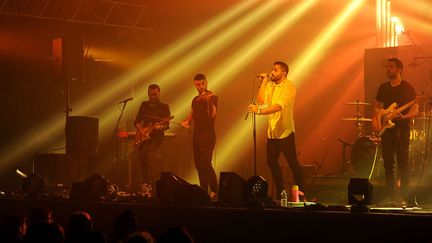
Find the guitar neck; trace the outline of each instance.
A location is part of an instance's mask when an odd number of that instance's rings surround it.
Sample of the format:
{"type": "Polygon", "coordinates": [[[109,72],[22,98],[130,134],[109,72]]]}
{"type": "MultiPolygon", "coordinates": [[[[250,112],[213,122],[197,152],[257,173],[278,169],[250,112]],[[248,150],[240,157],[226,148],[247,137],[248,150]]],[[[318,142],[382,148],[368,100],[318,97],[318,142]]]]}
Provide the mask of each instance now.
{"type": "Polygon", "coordinates": [[[415,104],[416,100],[415,99],[411,101],[400,107],[396,109],[397,113],[399,113],[410,107],[414,104],[415,104]]]}

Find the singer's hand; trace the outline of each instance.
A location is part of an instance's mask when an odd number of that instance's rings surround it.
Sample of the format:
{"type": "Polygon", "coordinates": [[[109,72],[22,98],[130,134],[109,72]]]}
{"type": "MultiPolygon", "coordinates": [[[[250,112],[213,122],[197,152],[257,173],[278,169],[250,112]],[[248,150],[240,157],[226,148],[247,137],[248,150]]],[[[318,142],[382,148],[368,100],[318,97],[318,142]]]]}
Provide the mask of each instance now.
{"type": "Polygon", "coordinates": [[[264,79],[270,76],[270,74],[268,73],[262,73],[257,76],[257,77],[261,79],[264,79]]]}
{"type": "Polygon", "coordinates": [[[255,113],[259,112],[258,111],[258,105],[256,104],[250,104],[248,107],[248,112],[255,113]]]}

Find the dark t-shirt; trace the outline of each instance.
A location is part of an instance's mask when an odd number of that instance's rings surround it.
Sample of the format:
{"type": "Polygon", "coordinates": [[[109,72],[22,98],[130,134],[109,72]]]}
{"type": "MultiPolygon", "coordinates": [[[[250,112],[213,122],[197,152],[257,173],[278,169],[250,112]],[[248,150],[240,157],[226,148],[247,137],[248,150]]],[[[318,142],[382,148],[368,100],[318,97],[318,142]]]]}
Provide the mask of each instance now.
{"type": "Polygon", "coordinates": [[[194,134],[204,133],[209,132],[215,132],[214,125],[214,123],[215,119],[211,117],[211,108],[213,104],[217,107],[217,102],[218,98],[217,96],[213,96],[212,95],[210,99],[200,99],[198,94],[192,101],[192,105],[191,106],[193,111],[194,129],[194,134]]]}
{"type": "MultiPolygon", "coordinates": [[[[381,84],[379,88],[376,96],[376,100],[383,103],[384,109],[387,109],[392,103],[396,103],[398,108],[400,107],[416,98],[416,94],[414,89],[411,84],[406,81],[402,80],[401,84],[395,87],[391,86],[390,82],[386,82],[381,84]]],[[[393,119],[397,127],[405,128],[409,128],[409,119],[393,119]]],[[[409,107],[400,113],[405,114],[409,112],[409,107]]]]}
{"type": "MultiPolygon", "coordinates": [[[[141,105],[135,120],[134,124],[141,123],[144,127],[147,126],[160,122],[160,121],[161,120],[153,118],[155,117],[168,119],[170,117],[170,113],[169,106],[166,104],[159,102],[154,103],[150,103],[150,101],[144,101],[141,105]]],[[[151,139],[152,138],[163,138],[164,134],[164,130],[153,130],[150,134],[151,139]]],[[[169,125],[169,122],[165,123],[169,125]]]]}

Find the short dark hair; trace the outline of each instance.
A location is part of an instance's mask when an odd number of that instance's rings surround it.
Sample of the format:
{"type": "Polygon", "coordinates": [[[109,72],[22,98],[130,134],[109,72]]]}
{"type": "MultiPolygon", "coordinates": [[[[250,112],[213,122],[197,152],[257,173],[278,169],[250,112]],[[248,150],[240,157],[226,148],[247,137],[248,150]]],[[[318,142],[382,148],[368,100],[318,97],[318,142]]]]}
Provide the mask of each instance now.
{"type": "Polygon", "coordinates": [[[148,86],[148,91],[152,90],[153,89],[157,89],[160,93],[160,87],[156,84],[152,84],[148,86]]]}
{"type": "Polygon", "coordinates": [[[204,74],[200,73],[199,73],[195,75],[193,80],[195,81],[196,80],[206,80],[206,76],[204,74]]]}
{"type": "Polygon", "coordinates": [[[288,65],[284,62],[280,61],[275,61],[273,65],[279,65],[281,67],[282,71],[286,72],[288,75],[289,69],[288,65]]]}
{"type": "Polygon", "coordinates": [[[396,67],[403,70],[403,64],[401,60],[397,58],[390,58],[386,61],[395,63],[396,67]]]}

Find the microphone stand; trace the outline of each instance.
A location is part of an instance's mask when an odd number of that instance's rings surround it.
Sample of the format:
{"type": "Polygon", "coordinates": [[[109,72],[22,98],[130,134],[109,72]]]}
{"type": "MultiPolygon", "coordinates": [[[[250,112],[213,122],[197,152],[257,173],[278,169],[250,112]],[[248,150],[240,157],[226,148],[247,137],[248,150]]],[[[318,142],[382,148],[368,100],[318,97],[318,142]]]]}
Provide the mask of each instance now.
{"type": "Polygon", "coordinates": [[[337,138],[338,141],[342,143],[342,172],[339,172],[339,174],[343,173],[343,175],[351,175],[351,168],[349,168],[349,166],[347,162],[346,155],[346,146],[353,147],[353,145],[346,142],[341,139],[337,138]]]}
{"type": "Polygon", "coordinates": [[[120,110],[120,114],[116,123],[116,125],[113,132],[111,141],[113,141],[115,138],[115,170],[114,175],[115,181],[119,182],[119,139],[118,132],[119,134],[119,124],[124,112],[126,106],[128,101],[124,101],[126,102],[120,102],[124,104],[120,110]]]}
{"type": "MultiPolygon", "coordinates": [[[[257,154],[256,135],[256,113],[253,113],[252,115],[253,133],[253,159],[254,175],[256,178],[257,174],[257,154]]],[[[255,79],[254,81],[252,99],[252,104],[256,104],[255,95],[255,79]]],[[[249,112],[248,112],[245,117],[245,119],[246,121],[249,115],[249,112]]]]}
{"type": "MultiPolygon", "coordinates": [[[[254,176],[257,176],[257,154],[256,137],[256,113],[253,113],[252,115],[253,133],[253,162],[254,172],[254,176]]],[[[248,112],[245,117],[245,121],[248,118],[249,112],[248,112]]],[[[255,103],[255,99],[253,99],[252,103],[255,103]]]]}

